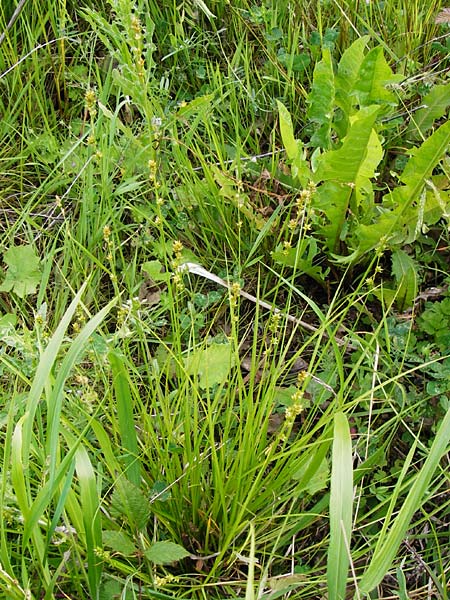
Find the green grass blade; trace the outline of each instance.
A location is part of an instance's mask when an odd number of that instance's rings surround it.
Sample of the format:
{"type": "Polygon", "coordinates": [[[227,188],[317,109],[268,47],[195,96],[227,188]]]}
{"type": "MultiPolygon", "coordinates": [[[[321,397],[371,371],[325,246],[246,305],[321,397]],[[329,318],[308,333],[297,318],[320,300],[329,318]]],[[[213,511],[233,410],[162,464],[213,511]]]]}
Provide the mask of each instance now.
{"type": "Polygon", "coordinates": [[[133,400],[130,388],[130,385],[126,369],[124,365],[125,357],[116,352],[111,351],[108,356],[111,364],[113,376],[113,380],[117,409],[119,430],[122,444],[125,454],[123,461],[125,465],[127,478],[135,485],[139,488],[141,481],[140,465],[138,457],[139,452],[135,426],[133,415],[133,400]]]}
{"type": "Polygon", "coordinates": [[[340,600],[345,598],[346,584],[350,558],[349,551],[352,521],[353,485],[352,446],[349,426],[346,416],[342,413],[336,413],[334,420],[334,435],[332,453],[332,464],[330,502],[330,542],[328,552],[327,574],[328,596],[330,600],[340,600]]]}
{"type": "Polygon", "coordinates": [[[74,341],[71,345],[59,368],[57,377],[51,394],[48,403],[48,424],[47,447],[47,454],[50,458],[50,481],[54,476],[57,462],[58,452],[58,439],[60,428],[60,419],[62,404],[64,397],[64,385],[73,367],[83,351],[91,336],[106,316],[112,307],[117,301],[114,299],[88,321],[74,341]]]}
{"type": "Polygon", "coordinates": [[[378,544],[369,566],[361,579],[359,586],[361,593],[367,593],[374,589],[381,581],[391,566],[401,542],[405,535],[415,512],[420,509],[424,495],[441,458],[446,451],[450,438],[450,411],[449,409],[440,426],[423,467],[417,475],[405,501],[402,506],[392,527],[387,534],[383,543],[378,544]]]}
{"type": "Polygon", "coordinates": [[[99,588],[102,570],[101,560],[97,555],[97,549],[102,548],[101,518],[95,473],[88,455],[84,447],[80,445],[77,451],[75,466],[80,488],[80,503],[83,516],[83,520],[85,532],[88,564],[88,576],[91,598],[95,600],[99,598],[99,588]]]}
{"type": "Polygon", "coordinates": [[[44,388],[47,382],[65,334],[86,287],[87,281],[82,286],[65,313],[62,319],[43,354],[40,359],[28,398],[26,410],[23,423],[23,432],[22,449],[23,465],[24,469],[28,469],[28,460],[33,429],[34,416],[44,388]]]}

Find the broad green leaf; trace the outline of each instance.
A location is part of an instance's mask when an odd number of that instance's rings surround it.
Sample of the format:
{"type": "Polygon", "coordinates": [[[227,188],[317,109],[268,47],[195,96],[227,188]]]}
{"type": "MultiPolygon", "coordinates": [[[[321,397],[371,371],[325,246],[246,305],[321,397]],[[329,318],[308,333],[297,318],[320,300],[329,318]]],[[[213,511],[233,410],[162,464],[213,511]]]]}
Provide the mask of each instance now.
{"type": "Polygon", "coordinates": [[[6,336],[13,333],[17,322],[17,316],[11,313],[6,314],[1,316],[0,319],[0,335],[3,340],[6,336]]]}
{"type": "Polygon", "coordinates": [[[392,255],[392,273],[395,279],[398,289],[396,297],[396,303],[399,310],[403,311],[412,306],[414,300],[417,295],[418,285],[417,266],[415,261],[404,251],[400,249],[396,249],[392,255]]]}
{"type": "Polygon", "coordinates": [[[41,278],[41,274],[40,261],[31,245],[17,246],[9,248],[3,255],[4,261],[8,267],[7,273],[3,282],[0,286],[0,291],[4,291],[8,292],[12,291],[22,298],[28,295],[35,293],[41,278]]]}
{"type": "Polygon", "coordinates": [[[322,214],[324,223],[319,226],[319,231],[329,249],[333,252],[339,252],[343,233],[352,194],[352,188],[345,184],[331,181],[327,181],[319,187],[314,197],[313,208],[322,214]]]}
{"type": "MultiPolygon", "coordinates": [[[[425,184],[425,180],[429,178],[433,170],[448,150],[450,145],[450,122],[447,122],[438,129],[417,148],[412,151],[412,155],[400,177],[400,181],[404,183],[407,187],[407,191],[412,199],[416,199],[421,189],[425,184]]],[[[404,188],[396,188],[402,190],[404,188]]]]}
{"type": "Polygon", "coordinates": [[[141,268],[149,277],[149,278],[155,282],[166,282],[170,281],[171,274],[166,272],[162,272],[163,264],[158,260],[154,260],[152,261],[148,261],[142,264],[141,268]]]}
{"type": "Polygon", "coordinates": [[[296,140],[294,134],[293,126],[291,116],[288,110],[278,99],[277,103],[282,141],[286,151],[287,156],[291,163],[292,176],[299,181],[301,185],[305,187],[312,178],[309,166],[305,156],[305,152],[301,140],[296,140]]]}
{"type": "Polygon", "coordinates": [[[343,102],[345,107],[349,106],[350,97],[352,93],[359,74],[364,57],[364,50],[367,45],[369,40],[369,36],[363,36],[352,43],[350,47],[346,49],[342,56],[338,65],[336,80],[336,95],[340,102],[343,102]]]}
{"type": "Polygon", "coordinates": [[[160,565],[170,564],[178,561],[190,556],[190,553],[180,545],[169,541],[162,541],[154,543],[149,549],[147,549],[144,553],[147,559],[155,564],[160,565]]]}
{"type": "Polygon", "coordinates": [[[280,129],[282,141],[288,157],[291,160],[295,159],[299,151],[299,147],[295,138],[291,116],[286,107],[277,99],[277,104],[279,117],[280,129]]]}
{"type": "Polygon", "coordinates": [[[136,486],[128,480],[121,478],[117,480],[115,488],[111,498],[111,512],[120,515],[127,517],[129,523],[139,531],[144,530],[147,525],[151,512],[151,505],[147,496],[142,492],[140,488],[136,486]]]}
{"type": "Polygon", "coordinates": [[[348,421],[344,413],[336,413],[334,420],[334,429],[332,453],[332,463],[330,501],[330,539],[327,564],[327,573],[328,595],[329,600],[344,600],[346,596],[346,586],[350,557],[350,545],[352,525],[353,482],[352,446],[348,421]]]}
{"type": "Polygon", "coordinates": [[[353,118],[347,135],[344,139],[341,147],[337,150],[326,152],[319,157],[317,171],[315,175],[316,182],[331,180],[348,184],[360,185],[374,175],[374,164],[378,157],[374,158],[369,154],[375,143],[372,130],[379,108],[374,105],[360,110],[353,118]]]}
{"type": "Polygon", "coordinates": [[[369,106],[373,104],[397,104],[397,97],[385,87],[388,85],[392,85],[400,82],[403,78],[401,74],[395,75],[389,66],[384,56],[382,46],[377,46],[370,51],[365,57],[361,66],[358,79],[355,85],[355,90],[360,106],[369,106]]]}
{"type": "Polygon", "coordinates": [[[450,83],[434,86],[427,95],[423,98],[422,103],[425,107],[412,114],[410,123],[407,131],[410,137],[414,139],[418,139],[422,136],[432,127],[436,120],[444,116],[450,104],[450,83]]]}
{"type": "Polygon", "coordinates": [[[401,505],[393,523],[388,530],[388,523],[383,529],[383,535],[378,542],[370,563],[359,584],[359,590],[361,594],[367,594],[378,585],[391,567],[402,541],[411,525],[411,521],[426,499],[426,491],[443,455],[447,451],[450,440],[450,409],[441,423],[431,448],[427,452],[427,457],[419,472],[413,478],[413,482],[405,501],[401,505]]]}
{"type": "Polygon", "coordinates": [[[136,551],[135,545],[131,539],[122,531],[108,530],[103,530],[102,535],[103,545],[108,548],[125,556],[129,556],[133,555],[136,551]]]}
{"type": "Polygon", "coordinates": [[[376,133],[372,128],[378,111],[378,106],[361,109],[352,119],[350,128],[340,149],[326,152],[318,158],[318,166],[316,174],[316,181],[322,180],[326,183],[319,187],[313,201],[314,207],[321,211],[327,222],[321,228],[321,233],[324,237],[328,246],[333,252],[340,253],[340,243],[346,239],[346,227],[349,209],[358,215],[361,209],[366,213],[370,213],[373,203],[373,192],[371,180],[374,176],[376,168],[382,157],[382,150],[380,141],[376,133]]]}
{"type": "Polygon", "coordinates": [[[356,230],[355,235],[359,242],[356,254],[360,255],[380,245],[390,245],[413,241],[421,231],[422,223],[426,225],[425,216],[430,215],[432,222],[436,222],[436,210],[441,209],[441,215],[445,213],[449,195],[442,193],[443,201],[442,207],[436,198],[427,193],[423,196],[426,180],[430,177],[432,172],[447,151],[450,143],[450,122],[447,122],[432,134],[414,153],[408,162],[400,178],[405,185],[400,186],[385,196],[384,203],[388,208],[383,209],[378,218],[373,224],[360,224],[356,230]],[[421,200],[425,197],[425,205],[421,200]]]}
{"type": "Polygon", "coordinates": [[[339,63],[335,79],[336,93],[336,104],[342,109],[342,117],[339,123],[335,122],[335,126],[338,131],[338,135],[343,138],[347,132],[349,121],[349,116],[351,115],[353,106],[357,100],[353,92],[364,57],[364,50],[369,40],[369,36],[364,36],[359,38],[348,48],[344,52],[339,63]]]}
{"type": "Polygon", "coordinates": [[[335,88],[333,67],[331,53],[328,48],[324,48],[323,53],[322,60],[315,65],[313,76],[313,82],[311,91],[308,97],[309,107],[307,114],[307,118],[318,126],[311,139],[311,146],[327,149],[331,147],[331,125],[333,117],[334,104],[335,100],[335,88]]]}
{"type": "Polygon", "coordinates": [[[231,344],[220,344],[214,343],[209,346],[195,350],[189,354],[185,361],[186,373],[191,376],[198,377],[199,386],[204,389],[209,388],[217,384],[224,383],[227,379],[234,363],[233,356],[233,350],[231,344]]]}

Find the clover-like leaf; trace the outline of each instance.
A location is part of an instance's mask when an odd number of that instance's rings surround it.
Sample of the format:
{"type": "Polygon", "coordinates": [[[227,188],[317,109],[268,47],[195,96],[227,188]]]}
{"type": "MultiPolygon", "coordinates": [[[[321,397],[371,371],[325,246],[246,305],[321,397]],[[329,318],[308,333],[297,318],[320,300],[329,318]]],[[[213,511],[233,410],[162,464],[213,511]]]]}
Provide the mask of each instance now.
{"type": "Polygon", "coordinates": [[[0,286],[0,291],[13,292],[21,298],[34,293],[41,279],[41,274],[40,261],[31,244],[24,246],[14,246],[8,249],[4,254],[4,261],[8,267],[5,279],[0,286]]]}

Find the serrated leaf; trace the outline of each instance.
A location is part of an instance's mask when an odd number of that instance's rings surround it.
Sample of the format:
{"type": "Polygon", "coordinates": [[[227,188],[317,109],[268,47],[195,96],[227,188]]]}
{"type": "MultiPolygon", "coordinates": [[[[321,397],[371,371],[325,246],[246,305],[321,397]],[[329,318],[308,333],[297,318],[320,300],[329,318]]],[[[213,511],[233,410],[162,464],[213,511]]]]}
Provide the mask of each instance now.
{"type": "Polygon", "coordinates": [[[346,49],[342,56],[338,65],[336,80],[337,95],[339,93],[339,98],[343,100],[348,98],[352,92],[358,76],[364,57],[364,50],[370,38],[369,36],[363,36],[352,43],[350,47],[346,49]]]}
{"type": "Polygon", "coordinates": [[[133,555],[136,551],[135,545],[129,537],[122,531],[104,530],[102,533],[102,539],[104,547],[110,548],[114,552],[120,553],[125,556],[129,556],[133,555]]]}
{"type": "Polygon", "coordinates": [[[170,564],[178,561],[190,556],[190,553],[180,545],[169,541],[160,541],[162,542],[157,542],[144,552],[146,558],[155,564],[160,565],[170,564]]]}
{"type": "Polygon", "coordinates": [[[446,152],[448,151],[450,143],[450,122],[447,122],[438,129],[417,148],[412,151],[412,155],[405,167],[399,179],[406,185],[409,193],[414,195],[414,200],[419,194],[421,189],[425,184],[425,179],[429,178],[433,170],[446,152]]]}
{"type": "Polygon", "coordinates": [[[3,282],[0,286],[0,291],[4,291],[8,292],[12,291],[22,298],[30,294],[34,294],[41,279],[41,274],[40,261],[31,245],[12,247],[4,253],[4,261],[8,266],[7,274],[3,282]]]}
{"type": "Polygon", "coordinates": [[[309,107],[307,114],[307,118],[319,126],[316,130],[311,139],[311,146],[327,149],[331,146],[331,127],[335,98],[335,87],[333,67],[330,49],[324,48],[323,53],[322,60],[315,65],[313,76],[313,83],[311,91],[308,97],[309,107]]]}
{"type": "Polygon", "coordinates": [[[392,85],[398,83],[403,79],[402,75],[393,73],[384,56],[382,46],[377,46],[370,51],[365,57],[361,66],[358,79],[355,85],[355,90],[360,106],[369,106],[373,104],[397,104],[397,97],[390,90],[386,89],[386,85],[392,85]]]}
{"type": "Polygon", "coordinates": [[[111,498],[111,512],[123,516],[127,518],[130,525],[140,531],[146,528],[151,513],[151,505],[149,500],[145,494],[136,486],[128,480],[123,479],[119,479],[117,483],[111,498]]]}
{"type": "Polygon", "coordinates": [[[187,374],[194,377],[198,377],[199,386],[204,389],[209,388],[217,384],[224,383],[227,379],[234,363],[233,350],[231,344],[220,344],[214,343],[207,347],[197,349],[190,354],[185,360],[185,367],[187,374]]]}
{"type": "Polygon", "coordinates": [[[428,131],[432,127],[436,120],[444,116],[450,104],[450,83],[434,86],[428,94],[423,98],[422,103],[425,107],[412,114],[410,123],[407,132],[412,139],[418,139],[428,131]]]}
{"type": "Polygon", "coordinates": [[[316,181],[326,181],[319,189],[313,201],[313,207],[321,211],[328,222],[320,229],[330,250],[334,252],[340,252],[340,243],[346,239],[346,227],[349,209],[358,214],[363,203],[364,212],[369,212],[373,203],[373,190],[371,180],[374,176],[376,168],[382,157],[382,150],[380,141],[373,127],[379,107],[372,107],[362,109],[352,118],[350,128],[347,135],[344,139],[340,149],[326,152],[318,158],[317,171],[315,175],[316,181]]]}

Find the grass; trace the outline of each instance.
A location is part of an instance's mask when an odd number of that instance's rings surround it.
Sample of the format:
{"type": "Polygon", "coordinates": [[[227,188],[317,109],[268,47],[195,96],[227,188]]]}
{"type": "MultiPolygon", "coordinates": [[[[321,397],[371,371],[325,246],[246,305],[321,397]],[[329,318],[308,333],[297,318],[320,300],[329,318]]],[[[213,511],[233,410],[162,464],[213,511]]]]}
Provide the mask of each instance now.
{"type": "MultiPolygon", "coordinates": [[[[344,268],[321,239],[322,223],[305,197],[313,193],[295,178],[293,160],[280,129],[278,100],[286,107],[295,135],[308,146],[315,130],[308,117],[308,98],[324,47],[337,62],[353,41],[368,33],[371,47],[380,44],[391,67],[402,76],[398,104],[383,116],[383,146],[386,151],[376,177],[377,198],[397,185],[407,155],[424,133],[408,118],[431,90],[446,85],[448,23],[434,23],[444,3],[331,1],[327,2],[213,2],[173,3],[116,1],[39,3],[29,0],[8,28],[16,3],[3,1],[0,11],[0,134],[0,252],[3,257],[0,298],[0,590],[6,598],[173,598],[220,599],[331,598],[448,597],[449,562],[448,543],[449,355],[444,330],[435,324],[421,299],[402,314],[394,298],[412,288],[446,316],[448,245],[448,154],[436,160],[428,192],[442,210],[443,219],[426,211],[414,240],[401,244],[415,273],[394,277],[389,251],[344,268]],[[310,277],[283,256],[304,244],[313,254],[310,277]],[[198,263],[211,277],[182,271],[185,262],[198,263]]],[[[443,87],[436,94],[435,130],[448,110],[443,87]]]]}

